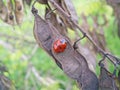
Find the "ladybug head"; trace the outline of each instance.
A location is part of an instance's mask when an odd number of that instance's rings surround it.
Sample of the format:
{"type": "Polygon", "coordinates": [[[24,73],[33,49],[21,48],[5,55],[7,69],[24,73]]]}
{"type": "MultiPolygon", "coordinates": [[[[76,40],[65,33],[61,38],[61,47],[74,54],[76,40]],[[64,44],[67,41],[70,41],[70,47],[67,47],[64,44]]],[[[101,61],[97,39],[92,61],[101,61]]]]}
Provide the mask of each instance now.
{"type": "Polygon", "coordinates": [[[65,50],[67,45],[67,41],[64,39],[59,39],[55,41],[53,45],[53,48],[54,52],[59,53],[64,52],[64,50],[65,50]]]}

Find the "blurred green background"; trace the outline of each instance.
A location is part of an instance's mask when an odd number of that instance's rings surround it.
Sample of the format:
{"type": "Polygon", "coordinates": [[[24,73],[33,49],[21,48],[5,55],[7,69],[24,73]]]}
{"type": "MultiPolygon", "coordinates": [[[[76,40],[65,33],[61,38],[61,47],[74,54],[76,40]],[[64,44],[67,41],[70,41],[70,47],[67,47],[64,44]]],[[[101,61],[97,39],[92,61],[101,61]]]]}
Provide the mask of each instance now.
{"type": "MultiPolygon", "coordinates": [[[[31,12],[31,7],[26,6],[25,11],[24,21],[23,21],[22,25],[18,26],[14,26],[14,27],[7,24],[0,20],[0,59],[2,62],[7,68],[9,72],[4,74],[9,77],[13,82],[17,90],[78,90],[76,83],[76,82],[67,77],[57,66],[53,61],[51,57],[46,54],[42,49],[38,47],[34,38],[33,34],[34,18],[31,12]]],[[[79,22],[82,23],[82,19],[80,16],[83,12],[86,16],[91,28],[93,27],[93,23],[91,21],[91,17],[88,16],[92,15],[90,16],[98,15],[98,17],[101,24],[103,20],[103,18],[101,18],[101,15],[105,14],[108,20],[108,24],[104,27],[104,31],[105,39],[107,43],[106,45],[110,52],[119,57],[120,57],[120,51],[119,47],[120,45],[120,41],[117,35],[117,27],[115,21],[115,17],[114,17],[112,8],[105,3],[101,1],[97,0],[72,0],[76,10],[79,18],[79,22]]],[[[43,15],[43,11],[41,10],[45,7],[43,5],[39,5],[38,8],[40,8],[39,11],[41,15],[43,15]]],[[[96,73],[99,73],[99,69],[97,69],[96,73]]]]}

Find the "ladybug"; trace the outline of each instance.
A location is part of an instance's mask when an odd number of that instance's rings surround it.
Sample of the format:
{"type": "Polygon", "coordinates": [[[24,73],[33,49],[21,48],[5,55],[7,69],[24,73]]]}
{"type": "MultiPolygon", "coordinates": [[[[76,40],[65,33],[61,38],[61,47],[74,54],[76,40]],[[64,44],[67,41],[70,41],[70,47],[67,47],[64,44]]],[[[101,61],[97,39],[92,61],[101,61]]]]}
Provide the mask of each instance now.
{"type": "Polygon", "coordinates": [[[55,53],[59,53],[64,52],[65,48],[66,50],[67,45],[67,41],[64,39],[60,39],[56,40],[53,44],[53,49],[55,53]]]}

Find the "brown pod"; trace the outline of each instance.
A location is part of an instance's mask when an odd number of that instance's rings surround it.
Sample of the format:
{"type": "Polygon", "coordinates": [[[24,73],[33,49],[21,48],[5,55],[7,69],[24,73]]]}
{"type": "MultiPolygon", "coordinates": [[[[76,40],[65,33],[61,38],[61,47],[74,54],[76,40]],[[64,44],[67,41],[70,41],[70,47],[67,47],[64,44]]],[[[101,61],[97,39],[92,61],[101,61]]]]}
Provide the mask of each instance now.
{"type": "Polygon", "coordinates": [[[7,8],[8,12],[7,23],[13,25],[15,25],[15,17],[13,11],[13,5],[11,0],[7,0],[7,8]]]}
{"type": "Polygon", "coordinates": [[[57,65],[62,69],[62,66],[61,65],[55,58],[52,54],[51,51],[51,46],[53,45],[51,45],[53,42],[53,37],[54,39],[53,34],[52,32],[51,32],[49,28],[50,28],[47,22],[42,19],[37,13],[37,10],[34,8],[32,8],[32,11],[35,16],[34,29],[33,31],[34,35],[35,38],[40,47],[42,47],[49,55],[53,57],[57,65]]]}
{"type": "Polygon", "coordinates": [[[23,21],[24,13],[23,4],[22,0],[14,0],[15,2],[15,15],[17,24],[21,24],[23,21]]]}
{"type": "MultiPolygon", "coordinates": [[[[73,19],[72,20],[76,23],[78,23],[78,17],[76,13],[75,9],[71,0],[48,0],[52,5],[55,9],[56,8],[55,4],[58,5],[61,9],[62,10],[69,15],[71,16],[69,17],[73,19]]],[[[61,11],[57,9],[56,11],[58,14],[62,19],[67,27],[73,30],[77,29],[76,28],[71,22],[72,21],[70,21],[65,17],[64,17],[63,13],[59,12],[61,11]]]]}
{"type": "Polygon", "coordinates": [[[7,8],[4,3],[3,0],[0,0],[0,18],[2,21],[7,22],[8,12],[7,13],[7,8]]]}
{"type": "Polygon", "coordinates": [[[92,73],[88,67],[86,60],[82,55],[75,50],[71,44],[71,42],[65,37],[61,35],[58,31],[52,24],[50,21],[51,20],[46,21],[40,17],[37,13],[37,11],[34,7],[32,10],[32,11],[35,17],[34,31],[34,35],[37,42],[47,53],[55,59],[55,61],[56,61],[61,65],[63,70],[65,74],[69,76],[71,78],[78,81],[78,82],[81,86],[82,90],[98,90],[98,80],[95,74],[93,72],[92,73]],[[53,49],[54,43],[56,40],[60,40],[61,39],[67,40],[66,41],[67,46],[64,51],[60,53],[56,53],[53,49]]]}
{"type": "Polygon", "coordinates": [[[53,24],[54,27],[56,27],[56,29],[60,32],[60,34],[62,34],[62,35],[66,36],[67,33],[67,28],[66,26],[59,16],[57,17],[57,15],[54,12],[51,12],[51,10],[47,8],[46,8],[46,14],[45,14],[45,17],[47,21],[47,18],[49,18],[50,22],[53,24]],[[51,13],[50,12],[51,12],[51,13]],[[50,14],[49,14],[50,13],[50,14]]]}
{"type": "Polygon", "coordinates": [[[114,78],[113,78],[111,73],[110,73],[106,70],[103,68],[99,69],[102,70],[100,72],[99,81],[99,85],[100,89],[98,90],[119,90],[116,85],[114,78]]]}
{"type": "MultiPolygon", "coordinates": [[[[62,8],[66,11],[64,12],[68,12],[68,13],[71,17],[74,22],[78,23],[78,17],[74,6],[72,2],[72,0],[61,0],[62,2],[62,8]]],[[[75,30],[76,27],[72,24],[71,23],[70,24],[68,20],[64,20],[66,21],[66,25],[70,28],[74,30],[75,30]]]]}

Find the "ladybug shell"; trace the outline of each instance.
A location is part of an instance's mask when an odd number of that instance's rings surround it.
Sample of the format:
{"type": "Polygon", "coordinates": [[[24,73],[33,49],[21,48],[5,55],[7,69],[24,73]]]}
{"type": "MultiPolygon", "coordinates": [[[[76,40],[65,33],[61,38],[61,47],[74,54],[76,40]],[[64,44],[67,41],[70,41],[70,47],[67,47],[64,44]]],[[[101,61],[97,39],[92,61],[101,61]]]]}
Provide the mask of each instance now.
{"type": "Polygon", "coordinates": [[[59,39],[55,41],[53,45],[53,48],[54,52],[59,53],[64,52],[65,48],[66,50],[67,43],[65,39],[59,39]]]}

